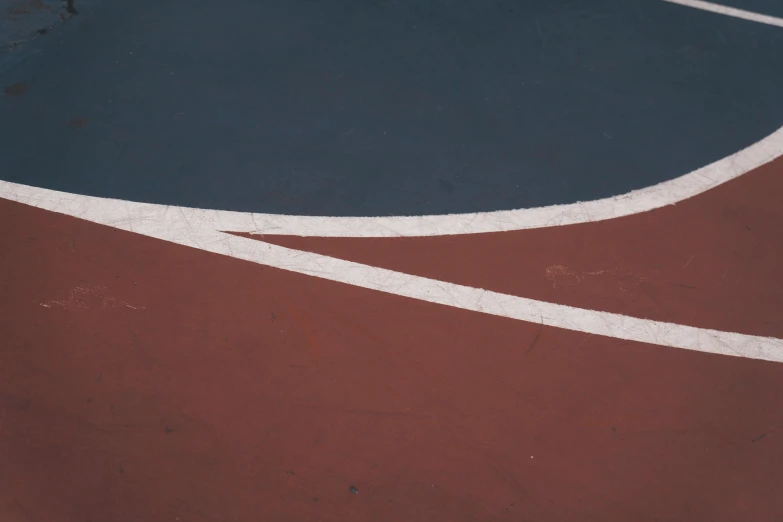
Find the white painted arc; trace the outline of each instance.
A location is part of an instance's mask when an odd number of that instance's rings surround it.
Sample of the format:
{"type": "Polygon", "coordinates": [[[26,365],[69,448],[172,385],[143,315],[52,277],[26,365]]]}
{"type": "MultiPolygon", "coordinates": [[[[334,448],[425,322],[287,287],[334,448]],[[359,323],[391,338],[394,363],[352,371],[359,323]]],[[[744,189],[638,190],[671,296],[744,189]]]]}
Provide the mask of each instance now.
{"type": "Polygon", "coordinates": [[[776,17],[757,13],[701,0],[662,0],[667,2],[727,16],[740,19],[783,28],[783,18],[776,17]]]}
{"type": "Polygon", "coordinates": [[[599,200],[535,208],[464,214],[384,217],[322,217],[252,214],[212,211],[199,217],[213,223],[215,229],[246,233],[324,237],[417,237],[501,232],[559,226],[607,220],[645,212],[681,202],[730,181],[783,155],[783,126],[765,138],[729,156],[675,179],[625,194],[599,200]]]}
{"type": "MultiPolygon", "coordinates": [[[[730,181],[783,155],[783,126],[766,137],[742,150],[680,177],[649,187],[605,199],[561,205],[513,210],[444,215],[369,217],[306,216],[251,213],[135,203],[115,200],[81,197],[72,201],[74,205],[84,205],[80,211],[105,216],[102,212],[111,210],[116,220],[135,219],[134,212],[139,212],[145,220],[162,222],[166,215],[176,213],[197,228],[259,234],[323,237],[416,237],[500,232],[567,225],[606,220],[645,212],[680,202],[730,181]],[[124,213],[121,208],[132,212],[124,213]]],[[[698,0],[662,0],[668,2],[758,22],[783,26],[783,20],[698,0]]],[[[11,194],[23,186],[0,181],[11,194]]],[[[66,202],[72,195],[60,194],[61,201],[66,202]]]]}
{"type": "Polygon", "coordinates": [[[515,210],[466,214],[401,217],[315,217],[236,212],[139,203],[56,192],[0,181],[0,196],[14,199],[15,195],[48,200],[51,204],[62,208],[63,213],[103,224],[107,219],[116,223],[142,221],[165,227],[173,214],[191,224],[193,228],[259,234],[327,237],[395,237],[434,236],[499,232],[558,226],[606,220],[640,213],[678,203],[732,180],[783,155],[783,127],[765,138],[734,154],[678,178],[612,198],[564,205],[515,210]]]}
{"type": "Polygon", "coordinates": [[[156,213],[147,214],[148,206],[133,203],[105,200],[0,182],[0,197],[189,247],[302,274],[441,305],[602,336],[702,352],[779,362],[783,362],[783,340],[653,321],[605,312],[582,309],[519,297],[426,278],[296,250],[236,236],[194,225],[180,209],[171,209],[162,217],[156,213]]]}

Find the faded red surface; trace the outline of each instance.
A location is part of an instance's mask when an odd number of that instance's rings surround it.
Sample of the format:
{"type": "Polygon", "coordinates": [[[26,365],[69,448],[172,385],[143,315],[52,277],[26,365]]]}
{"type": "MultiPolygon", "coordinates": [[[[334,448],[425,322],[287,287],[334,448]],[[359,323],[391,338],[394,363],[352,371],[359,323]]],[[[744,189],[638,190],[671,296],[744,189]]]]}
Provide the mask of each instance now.
{"type": "Polygon", "coordinates": [[[663,321],[751,334],[783,337],[783,158],[678,205],[642,214],[609,221],[514,232],[422,238],[314,238],[263,236],[264,241],[427,277],[525,297],[663,321]]]}
{"type": "MultiPolygon", "coordinates": [[[[138,521],[429,521],[433,520],[626,521],[632,520],[771,521],[783,519],[783,365],[690,352],[591,336],[424,303],[241,262],[0,200],[0,518],[3,522],[138,521]]],[[[619,221],[501,235],[419,240],[276,240],[382,266],[532,297],[662,319],[753,333],[781,334],[781,212],[774,202],[783,185],[772,167],[679,206],[619,221]]]]}

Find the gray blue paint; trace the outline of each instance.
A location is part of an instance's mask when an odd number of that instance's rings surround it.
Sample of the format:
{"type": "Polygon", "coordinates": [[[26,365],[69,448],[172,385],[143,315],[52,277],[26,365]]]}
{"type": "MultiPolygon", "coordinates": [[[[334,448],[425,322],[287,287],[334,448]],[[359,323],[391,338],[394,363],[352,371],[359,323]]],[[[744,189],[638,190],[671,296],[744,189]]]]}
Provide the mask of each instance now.
{"type": "Polygon", "coordinates": [[[409,0],[225,0],[221,2],[136,0],[132,3],[112,1],[81,15],[40,41],[40,47],[1,77],[2,83],[23,82],[30,86],[23,96],[0,97],[0,179],[83,194],[190,207],[307,215],[418,215],[522,208],[602,198],[672,179],[743,148],[783,125],[783,30],[652,0],[535,1],[409,0]],[[86,127],[74,128],[66,123],[75,118],[86,119],[86,127]]]}

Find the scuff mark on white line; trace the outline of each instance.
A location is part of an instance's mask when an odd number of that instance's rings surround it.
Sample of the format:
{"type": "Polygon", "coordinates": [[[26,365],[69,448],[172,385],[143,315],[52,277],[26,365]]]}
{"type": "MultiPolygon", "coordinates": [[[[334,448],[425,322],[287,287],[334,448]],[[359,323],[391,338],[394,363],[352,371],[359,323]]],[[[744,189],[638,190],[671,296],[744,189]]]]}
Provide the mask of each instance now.
{"type": "Polygon", "coordinates": [[[783,28],[783,18],[771,16],[714,3],[701,0],[662,0],[667,2],[727,16],[764,24],[783,28]]]}

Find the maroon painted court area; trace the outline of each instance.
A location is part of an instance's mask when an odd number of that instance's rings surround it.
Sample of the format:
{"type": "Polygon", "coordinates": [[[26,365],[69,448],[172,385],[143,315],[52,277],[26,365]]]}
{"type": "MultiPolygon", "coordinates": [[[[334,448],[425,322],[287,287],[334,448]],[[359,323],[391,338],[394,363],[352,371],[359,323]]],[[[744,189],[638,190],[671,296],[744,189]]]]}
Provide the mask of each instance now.
{"type": "MultiPolygon", "coordinates": [[[[0,200],[0,520],[7,521],[410,521],[450,520],[579,521],[773,521],[783,519],[783,365],[624,342],[428,304],[222,257],[0,200]]],[[[783,215],[778,204],[783,164],[779,161],[679,205],[628,218],[561,228],[448,238],[364,240],[275,238],[275,242],[405,271],[551,301],[754,334],[781,336],[783,215]]]]}

